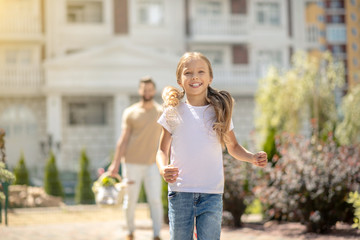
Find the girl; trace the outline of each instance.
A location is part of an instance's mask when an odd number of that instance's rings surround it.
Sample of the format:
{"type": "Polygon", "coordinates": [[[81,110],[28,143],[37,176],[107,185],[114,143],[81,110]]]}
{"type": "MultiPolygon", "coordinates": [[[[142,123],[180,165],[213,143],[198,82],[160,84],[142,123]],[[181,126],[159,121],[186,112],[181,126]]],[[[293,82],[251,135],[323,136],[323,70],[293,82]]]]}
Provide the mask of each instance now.
{"type": "Polygon", "coordinates": [[[169,183],[169,208],[170,234],[172,240],[189,240],[193,238],[194,222],[196,226],[198,240],[220,239],[222,212],[222,198],[224,182],[222,147],[226,146],[229,153],[235,158],[242,161],[249,162],[257,166],[264,167],[267,163],[267,156],[265,152],[261,152],[254,154],[248,151],[238,144],[233,131],[232,117],[233,99],[227,91],[218,91],[210,87],[213,79],[212,67],[208,59],[199,52],[188,52],[183,55],[178,64],[176,73],[177,81],[183,92],[171,87],[165,88],[163,94],[164,105],[165,109],[158,121],[163,127],[157,155],[157,163],[160,173],[165,181],[169,183]],[[169,153],[171,151],[170,164],[168,166],[169,153]],[[185,96],[185,102],[179,101],[185,96]]]}

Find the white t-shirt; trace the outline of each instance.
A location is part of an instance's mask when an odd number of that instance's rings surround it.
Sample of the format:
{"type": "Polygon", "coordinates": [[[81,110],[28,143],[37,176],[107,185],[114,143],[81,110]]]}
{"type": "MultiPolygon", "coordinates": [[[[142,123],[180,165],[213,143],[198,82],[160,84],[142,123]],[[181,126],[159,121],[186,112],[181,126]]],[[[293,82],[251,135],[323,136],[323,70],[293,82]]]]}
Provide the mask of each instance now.
{"type": "MultiPolygon", "coordinates": [[[[221,144],[215,132],[212,128],[215,118],[215,112],[213,107],[209,105],[203,106],[192,106],[186,103],[180,103],[172,112],[166,111],[162,114],[158,121],[162,126],[172,134],[170,163],[179,169],[179,176],[176,182],[169,185],[169,191],[204,193],[223,193],[224,185],[223,157],[221,144]],[[166,118],[166,113],[169,116],[166,118]]],[[[233,130],[233,124],[231,120],[231,125],[229,130],[233,130]]]]}

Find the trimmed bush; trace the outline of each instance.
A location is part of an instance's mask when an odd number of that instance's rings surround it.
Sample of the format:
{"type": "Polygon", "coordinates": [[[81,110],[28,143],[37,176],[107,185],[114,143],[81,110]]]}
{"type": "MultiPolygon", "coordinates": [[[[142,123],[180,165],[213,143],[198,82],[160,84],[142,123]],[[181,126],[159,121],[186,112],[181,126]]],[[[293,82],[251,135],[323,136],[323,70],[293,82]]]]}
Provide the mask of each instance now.
{"type": "Polygon", "coordinates": [[[360,181],[360,146],[337,146],[336,142],[330,136],[326,142],[318,142],[309,140],[302,137],[294,137],[287,135],[283,135],[280,140],[282,144],[278,148],[281,156],[273,169],[269,165],[267,171],[268,183],[264,187],[259,189],[259,197],[268,208],[266,213],[272,218],[288,220],[299,220],[302,224],[306,225],[307,231],[322,233],[326,232],[339,221],[347,220],[352,214],[351,205],[346,200],[349,192],[358,189],[360,181]]]}
{"type": "Polygon", "coordinates": [[[78,204],[93,204],[95,203],[95,199],[94,194],[92,190],[92,186],[93,182],[91,179],[90,174],[88,169],[89,167],[89,161],[87,156],[85,150],[82,150],[80,160],[80,170],[78,174],[78,181],[75,194],[75,202],[78,204]]]}
{"type": "Polygon", "coordinates": [[[45,168],[44,187],[46,193],[50,195],[55,196],[64,197],[64,193],[62,184],[61,183],[59,178],[59,174],[56,165],[56,160],[54,155],[53,152],[50,152],[50,156],[47,163],[45,168]]]}
{"type": "Polygon", "coordinates": [[[231,213],[233,222],[231,225],[238,227],[242,227],[241,217],[244,213],[247,207],[254,199],[254,195],[252,191],[255,186],[257,177],[256,176],[257,171],[251,164],[242,162],[235,159],[229,154],[225,153],[224,156],[224,166],[225,184],[224,188],[223,201],[224,211],[227,211],[231,213]]]}
{"type": "Polygon", "coordinates": [[[24,155],[22,152],[18,163],[14,169],[15,180],[14,184],[17,185],[29,185],[29,175],[25,162],[24,155]]]}

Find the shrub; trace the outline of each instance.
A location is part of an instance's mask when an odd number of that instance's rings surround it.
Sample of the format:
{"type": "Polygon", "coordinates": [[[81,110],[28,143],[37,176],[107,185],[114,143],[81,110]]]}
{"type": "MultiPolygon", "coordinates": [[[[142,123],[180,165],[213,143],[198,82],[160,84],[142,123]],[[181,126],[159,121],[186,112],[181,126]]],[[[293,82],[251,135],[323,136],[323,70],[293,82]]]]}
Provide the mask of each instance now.
{"type": "Polygon", "coordinates": [[[78,181],[75,194],[75,202],[79,204],[93,204],[95,203],[95,199],[94,194],[92,190],[92,182],[89,171],[88,170],[89,165],[89,161],[85,151],[84,149],[81,153],[80,162],[80,170],[78,174],[78,181]]]}
{"type": "Polygon", "coordinates": [[[356,228],[360,229],[360,196],[358,192],[357,191],[355,192],[350,192],[349,196],[348,203],[352,204],[355,209],[354,225],[353,223],[352,227],[354,228],[356,228]]]}
{"type": "Polygon", "coordinates": [[[294,137],[287,135],[281,137],[281,143],[278,148],[281,155],[274,168],[267,167],[268,186],[259,189],[259,195],[262,201],[268,206],[267,213],[270,217],[289,220],[300,220],[302,224],[306,225],[308,231],[322,233],[326,232],[339,221],[344,220],[352,214],[351,207],[346,201],[348,193],[358,188],[360,181],[360,163],[358,160],[360,156],[360,147],[348,146],[337,146],[331,135],[326,142],[318,142],[309,140],[302,137],[294,137]]]}
{"type": "Polygon", "coordinates": [[[47,163],[45,168],[44,187],[46,193],[50,195],[55,196],[64,197],[63,187],[60,181],[58,171],[56,165],[56,160],[54,154],[50,151],[50,156],[47,163]]]}
{"type": "Polygon", "coordinates": [[[14,184],[17,185],[29,185],[29,175],[25,162],[24,155],[22,152],[19,161],[17,165],[14,169],[15,179],[16,177],[14,184]]]}
{"type": "Polygon", "coordinates": [[[254,195],[252,190],[255,186],[256,182],[256,171],[251,164],[245,163],[237,160],[233,158],[233,157],[226,153],[224,156],[224,166],[225,182],[223,200],[224,211],[227,211],[231,213],[233,220],[233,226],[238,227],[242,226],[241,217],[246,209],[247,205],[251,203],[254,199],[254,195]]]}
{"type": "Polygon", "coordinates": [[[15,177],[12,172],[11,172],[6,169],[6,165],[1,161],[0,162],[0,202],[5,199],[5,195],[3,191],[5,191],[4,186],[2,186],[2,184],[7,185],[16,179],[15,178],[15,177]]]}

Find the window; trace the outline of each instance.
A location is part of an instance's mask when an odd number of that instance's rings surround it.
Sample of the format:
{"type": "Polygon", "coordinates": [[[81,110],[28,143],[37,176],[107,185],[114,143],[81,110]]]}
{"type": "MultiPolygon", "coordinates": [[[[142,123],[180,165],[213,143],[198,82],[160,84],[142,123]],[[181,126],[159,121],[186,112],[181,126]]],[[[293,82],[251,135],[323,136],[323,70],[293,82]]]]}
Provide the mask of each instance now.
{"type": "Polygon", "coordinates": [[[138,23],[143,25],[154,26],[159,26],[163,24],[164,18],[164,5],[162,1],[158,0],[151,0],[145,1],[143,0],[138,2],[138,23]]]}
{"type": "Polygon", "coordinates": [[[279,26],[280,24],[280,7],[278,3],[264,2],[258,2],[256,6],[256,19],[258,24],[261,25],[279,26]]]}
{"type": "Polygon", "coordinates": [[[69,125],[75,126],[80,125],[106,125],[106,102],[104,101],[89,101],[85,102],[75,102],[69,103],[69,115],[68,122],[69,120],[69,125]]]}
{"type": "Polygon", "coordinates": [[[354,21],[356,21],[356,17],[355,13],[351,13],[351,19],[354,21]]]}
{"type": "Polygon", "coordinates": [[[353,76],[355,81],[358,82],[359,81],[359,77],[358,74],[355,73],[353,76]]]}
{"type": "Polygon", "coordinates": [[[217,16],[221,15],[222,9],[222,7],[221,2],[217,1],[214,1],[202,0],[198,2],[196,13],[203,16],[217,16]]]}
{"type": "Polygon", "coordinates": [[[8,108],[1,114],[0,119],[0,124],[6,132],[7,137],[18,137],[33,136],[37,134],[37,127],[36,118],[32,111],[26,106],[21,104],[17,104],[12,106],[8,108]]]}
{"type": "Polygon", "coordinates": [[[233,49],[233,63],[236,64],[249,64],[248,49],[246,45],[234,45],[232,51],[233,49]]]}
{"type": "Polygon", "coordinates": [[[344,26],[338,26],[334,25],[336,26],[328,26],[326,29],[326,37],[329,43],[340,42],[346,42],[347,37],[346,36],[346,27],[344,26]]]}
{"type": "Polygon", "coordinates": [[[337,55],[345,53],[345,47],[346,49],[345,45],[333,45],[332,48],[332,53],[333,51],[334,55],[337,55]]]}
{"type": "Polygon", "coordinates": [[[19,49],[14,49],[10,50],[7,50],[5,53],[5,61],[7,65],[30,65],[32,62],[32,54],[31,50],[27,49],[17,50],[19,49]]]}
{"type": "Polygon", "coordinates": [[[344,23],[345,19],[344,16],[338,15],[331,15],[333,16],[328,16],[327,22],[330,23],[344,23]]]}
{"type": "Polygon", "coordinates": [[[80,0],[68,0],[67,3],[67,22],[70,23],[102,23],[103,21],[103,4],[101,0],[92,0],[88,1],[80,0]]]}
{"type": "Polygon", "coordinates": [[[358,47],[356,43],[352,43],[352,49],[355,51],[357,51],[358,47]]]}
{"type": "Polygon", "coordinates": [[[356,36],[357,35],[357,31],[356,28],[352,28],[351,31],[353,36],[356,36]]]}
{"type": "Polygon", "coordinates": [[[353,64],[356,68],[358,65],[358,59],[354,57],[353,60],[353,64]]]}
{"type": "Polygon", "coordinates": [[[260,77],[262,77],[266,75],[268,71],[270,66],[281,67],[282,65],[282,54],[280,50],[262,50],[257,53],[257,64],[258,72],[260,75],[260,77]]]}
{"type": "Polygon", "coordinates": [[[223,63],[223,56],[224,54],[222,50],[216,50],[208,49],[206,50],[199,50],[199,52],[200,52],[206,56],[208,58],[212,65],[216,66],[217,65],[222,65],[223,63]]]}
{"type": "Polygon", "coordinates": [[[338,0],[333,0],[328,3],[330,3],[329,7],[332,8],[342,8],[344,7],[342,2],[338,0]]]}

